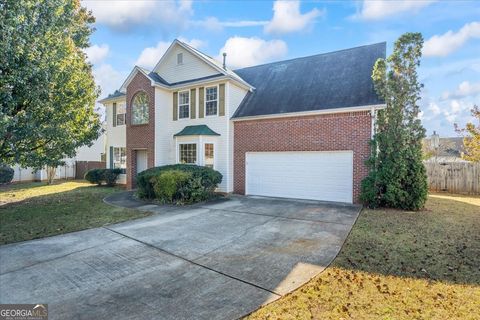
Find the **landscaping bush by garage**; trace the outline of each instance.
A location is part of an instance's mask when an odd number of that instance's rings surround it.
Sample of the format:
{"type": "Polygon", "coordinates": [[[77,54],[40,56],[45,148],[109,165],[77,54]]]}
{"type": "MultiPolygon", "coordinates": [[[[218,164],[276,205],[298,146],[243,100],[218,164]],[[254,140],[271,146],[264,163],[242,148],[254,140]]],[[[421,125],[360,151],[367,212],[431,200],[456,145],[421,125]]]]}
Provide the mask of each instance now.
{"type": "Polygon", "coordinates": [[[214,196],[214,191],[221,182],[223,177],[221,173],[210,168],[193,165],[177,164],[152,168],[144,171],[137,175],[137,193],[139,197],[150,199],[156,198],[165,203],[192,203],[207,200],[214,196]]]}
{"type": "Polygon", "coordinates": [[[1,164],[0,165],[0,184],[9,183],[13,180],[14,172],[14,171],[11,167],[1,164]]]}
{"type": "Polygon", "coordinates": [[[119,174],[121,174],[122,170],[118,168],[114,169],[92,169],[86,172],[84,178],[84,179],[93,184],[101,185],[103,183],[110,187],[115,186],[117,178],[118,178],[119,174]]]}

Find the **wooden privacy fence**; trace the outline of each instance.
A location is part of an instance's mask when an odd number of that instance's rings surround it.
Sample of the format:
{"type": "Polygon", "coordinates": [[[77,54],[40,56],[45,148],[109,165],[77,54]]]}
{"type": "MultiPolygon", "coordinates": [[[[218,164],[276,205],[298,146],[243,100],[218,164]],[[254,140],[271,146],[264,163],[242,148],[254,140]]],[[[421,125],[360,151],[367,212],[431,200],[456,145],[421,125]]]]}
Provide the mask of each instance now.
{"type": "Polygon", "coordinates": [[[443,163],[427,162],[425,164],[427,172],[429,187],[430,190],[435,191],[446,191],[451,193],[480,194],[480,163],[464,162],[455,162],[443,163]]]}
{"type": "Polygon", "coordinates": [[[76,161],[75,168],[75,178],[78,179],[84,179],[84,176],[87,171],[91,169],[102,169],[106,168],[106,162],[96,161],[76,161]]]}

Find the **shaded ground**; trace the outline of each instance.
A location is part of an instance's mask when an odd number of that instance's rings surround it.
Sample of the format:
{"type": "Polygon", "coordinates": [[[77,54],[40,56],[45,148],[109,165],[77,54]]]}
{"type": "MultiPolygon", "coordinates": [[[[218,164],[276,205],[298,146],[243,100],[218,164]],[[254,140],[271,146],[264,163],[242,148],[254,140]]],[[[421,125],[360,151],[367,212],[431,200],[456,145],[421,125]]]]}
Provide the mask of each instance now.
{"type": "Polygon", "coordinates": [[[361,208],[354,206],[317,202],[231,196],[226,199],[186,207],[159,206],[135,201],[126,191],[108,198],[115,204],[157,213],[149,217],[48,238],[0,246],[0,303],[42,302],[49,304],[49,319],[79,318],[92,319],[110,318],[113,313],[117,319],[234,319],[242,316],[302,285],[323,270],[336,256],[347,236],[361,208]]]}
{"type": "Polygon", "coordinates": [[[296,291],[255,312],[247,319],[478,319],[480,312],[480,240],[480,197],[443,194],[431,194],[427,203],[426,210],[418,212],[387,210],[364,210],[358,219],[341,252],[334,261],[330,268],[296,291]]]}
{"type": "Polygon", "coordinates": [[[42,182],[20,183],[0,187],[0,244],[22,241],[91,228],[122,221],[146,216],[150,213],[110,206],[102,202],[103,197],[122,190],[118,188],[98,187],[82,181],[61,181],[51,185],[42,182]]]}

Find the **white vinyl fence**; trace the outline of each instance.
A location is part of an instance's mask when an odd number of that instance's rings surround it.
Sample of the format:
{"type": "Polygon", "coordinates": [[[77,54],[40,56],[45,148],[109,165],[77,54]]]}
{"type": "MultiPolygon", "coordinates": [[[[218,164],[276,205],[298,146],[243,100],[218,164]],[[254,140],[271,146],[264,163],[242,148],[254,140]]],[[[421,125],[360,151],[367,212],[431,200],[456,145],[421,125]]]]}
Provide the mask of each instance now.
{"type": "MultiPolygon", "coordinates": [[[[13,167],[14,171],[14,176],[12,182],[40,181],[44,181],[47,180],[47,173],[46,169],[36,170],[29,168],[23,168],[18,165],[13,167]]],[[[55,177],[54,179],[75,179],[75,161],[66,161],[65,165],[57,167],[55,177]]]]}

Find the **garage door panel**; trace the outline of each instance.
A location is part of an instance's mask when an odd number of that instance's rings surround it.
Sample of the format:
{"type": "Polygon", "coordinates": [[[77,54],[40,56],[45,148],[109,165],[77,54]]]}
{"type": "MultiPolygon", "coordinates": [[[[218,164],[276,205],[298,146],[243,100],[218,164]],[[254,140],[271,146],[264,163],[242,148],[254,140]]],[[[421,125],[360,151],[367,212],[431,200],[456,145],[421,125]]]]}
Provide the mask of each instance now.
{"type": "Polygon", "coordinates": [[[353,155],[351,151],[343,151],[339,152],[255,152],[246,154],[246,194],[281,197],[346,202],[352,202],[353,182],[353,155]]]}

